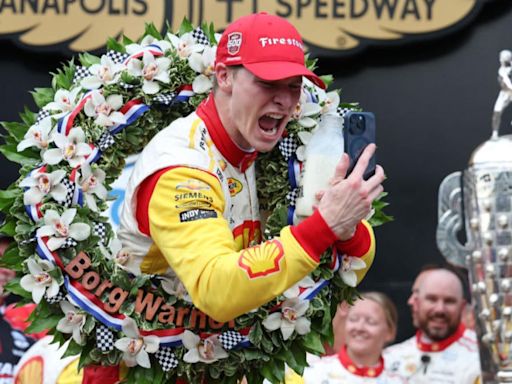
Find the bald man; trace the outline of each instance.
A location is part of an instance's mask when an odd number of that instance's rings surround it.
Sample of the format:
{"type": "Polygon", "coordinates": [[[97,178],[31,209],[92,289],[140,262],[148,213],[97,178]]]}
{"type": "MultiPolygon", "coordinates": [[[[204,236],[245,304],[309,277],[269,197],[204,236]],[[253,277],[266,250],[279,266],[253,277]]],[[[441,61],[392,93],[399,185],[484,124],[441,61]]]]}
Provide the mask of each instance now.
{"type": "Polygon", "coordinates": [[[387,348],[384,353],[385,362],[387,369],[397,372],[408,379],[408,383],[415,384],[425,383],[434,384],[470,384],[479,383],[480,371],[480,364],[476,336],[472,330],[468,330],[461,321],[466,305],[464,297],[462,281],[453,271],[443,268],[426,271],[418,280],[417,290],[410,304],[418,330],[415,336],[399,344],[387,348]]]}

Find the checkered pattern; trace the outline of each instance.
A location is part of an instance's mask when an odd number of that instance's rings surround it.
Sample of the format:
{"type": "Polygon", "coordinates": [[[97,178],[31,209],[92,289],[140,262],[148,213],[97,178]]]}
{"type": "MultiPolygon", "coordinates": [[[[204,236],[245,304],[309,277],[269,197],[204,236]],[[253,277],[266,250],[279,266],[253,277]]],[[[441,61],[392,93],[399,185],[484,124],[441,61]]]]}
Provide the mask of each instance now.
{"type": "Polygon", "coordinates": [[[66,296],[66,293],[59,291],[58,294],[52,297],[48,297],[48,292],[45,293],[45,298],[47,302],[47,303],[52,304],[58,303],[64,300],[66,296]]]}
{"type": "Polygon", "coordinates": [[[298,147],[298,145],[294,137],[292,136],[288,136],[283,139],[279,144],[279,149],[284,158],[287,160],[294,154],[298,147]]]}
{"type": "Polygon", "coordinates": [[[126,89],[129,89],[135,87],[134,85],[130,84],[120,81],[119,84],[121,86],[126,89]]]}
{"type": "Polygon", "coordinates": [[[172,348],[166,347],[162,348],[160,348],[155,354],[156,357],[161,366],[163,371],[166,372],[178,366],[178,360],[175,355],[172,351],[172,348]]]}
{"type": "Polygon", "coordinates": [[[162,104],[168,106],[172,105],[174,100],[176,96],[176,93],[172,92],[171,93],[161,94],[158,95],[153,98],[153,100],[155,103],[162,104]]]}
{"type": "Polygon", "coordinates": [[[210,45],[210,42],[208,38],[201,28],[199,27],[197,27],[192,33],[192,35],[195,39],[196,43],[204,45],[210,45]]]}
{"type": "Polygon", "coordinates": [[[227,331],[218,336],[218,338],[222,345],[225,350],[230,350],[232,349],[241,342],[244,338],[239,332],[235,331],[227,331]]]}
{"type": "Polygon", "coordinates": [[[45,118],[50,116],[50,112],[47,110],[40,110],[37,115],[36,120],[36,124],[38,124],[45,118]]]}
{"type": "Polygon", "coordinates": [[[94,235],[99,237],[101,242],[104,244],[106,244],[107,238],[107,233],[106,226],[104,223],[98,222],[94,224],[93,229],[93,233],[94,235]]]}
{"type": "Polygon", "coordinates": [[[121,63],[125,61],[129,56],[128,54],[119,52],[113,50],[109,50],[106,55],[108,57],[115,63],[121,63]]]}
{"type": "Polygon", "coordinates": [[[71,207],[72,205],[75,187],[75,184],[71,182],[68,178],[64,178],[61,182],[64,186],[66,189],[66,194],[64,200],[62,202],[65,207],[71,207]]]}
{"type": "Polygon", "coordinates": [[[19,243],[21,244],[19,245],[27,245],[31,243],[35,242],[38,240],[34,237],[29,239],[23,240],[19,243]]]}
{"type": "Polygon", "coordinates": [[[286,195],[287,200],[289,201],[291,206],[295,206],[296,200],[298,196],[299,192],[299,188],[295,188],[286,195]]]}
{"type": "Polygon", "coordinates": [[[109,131],[105,131],[100,137],[97,143],[97,145],[102,152],[106,150],[114,144],[115,144],[115,140],[113,136],[109,131]]]}
{"type": "Polygon", "coordinates": [[[91,74],[88,69],[87,67],[81,66],[76,66],[74,75],[73,79],[73,83],[78,83],[83,79],[87,77],[91,76],[91,74]]]}
{"type": "Polygon", "coordinates": [[[96,329],[96,348],[105,353],[114,350],[114,335],[112,331],[106,326],[101,323],[96,329]]]}
{"type": "Polygon", "coordinates": [[[75,247],[77,244],[76,240],[70,237],[67,237],[65,241],[60,247],[61,249],[72,248],[70,247],[75,247]]]}
{"type": "Polygon", "coordinates": [[[342,128],[344,127],[345,119],[346,114],[351,111],[353,110],[349,108],[345,108],[339,107],[337,108],[337,112],[343,119],[343,124],[342,128]]]}

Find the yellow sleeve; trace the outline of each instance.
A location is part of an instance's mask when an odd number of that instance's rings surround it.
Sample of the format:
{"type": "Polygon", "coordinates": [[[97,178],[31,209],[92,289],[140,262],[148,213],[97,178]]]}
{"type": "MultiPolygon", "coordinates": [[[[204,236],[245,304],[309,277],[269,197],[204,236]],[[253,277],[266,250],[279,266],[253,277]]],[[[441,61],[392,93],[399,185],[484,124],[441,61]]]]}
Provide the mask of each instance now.
{"type": "Polygon", "coordinates": [[[61,373],[57,379],[56,384],[82,384],[83,371],[78,371],[78,365],[79,359],[78,357],[67,365],[61,373]]]}
{"type": "Polygon", "coordinates": [[[186,287],[196,307],[217,321],[225,322],[262,305],[279,295],[317,267],[320,255],[334,240],[321,225],[327,226],[319,216],[309,218],[307,223],[300,226],[283,228],[279,237],[256,246],[238,250],[227,221],[223,216],[225,201],[221,185],[216,176],[201,170],[184,167],[169,169],[158,180],[149,201],[148,215],[150,234],[155,244],[186,287]],[[202,188],[194,192],[183,190],[183,184],[190,185],[190,179],[202,188]]]}

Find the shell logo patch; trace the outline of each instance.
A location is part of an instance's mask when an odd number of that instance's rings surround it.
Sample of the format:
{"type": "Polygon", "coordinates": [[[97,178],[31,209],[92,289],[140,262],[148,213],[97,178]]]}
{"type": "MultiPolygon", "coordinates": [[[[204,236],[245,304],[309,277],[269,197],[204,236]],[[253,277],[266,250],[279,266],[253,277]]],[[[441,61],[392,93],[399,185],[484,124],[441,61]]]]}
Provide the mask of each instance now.
{"type": "Polygon", "coordinates": [[[284,251],[280,242],[276,240],[272,240],[257,246],[249,248],[243,251],[239,259],[239,266],[246,271],[250,279],[266,276],[280,271],[280,262],[284,255],[284,251]]]}
{"type": "Polygon", "coordinates": [[[44,364],[43,360],[41,356],[34,356],[23,364],[16,378],[15,384],[27,383],[36,384],[43,384],[43,368],[44,364]]]}
{"type": "Polygon", "coordinates": [[[242,191],[243,187],[242,183],[238,180],[233,178],[228,178],[228,186],[230,194],[232,197],[236,195],[242,191]]]}

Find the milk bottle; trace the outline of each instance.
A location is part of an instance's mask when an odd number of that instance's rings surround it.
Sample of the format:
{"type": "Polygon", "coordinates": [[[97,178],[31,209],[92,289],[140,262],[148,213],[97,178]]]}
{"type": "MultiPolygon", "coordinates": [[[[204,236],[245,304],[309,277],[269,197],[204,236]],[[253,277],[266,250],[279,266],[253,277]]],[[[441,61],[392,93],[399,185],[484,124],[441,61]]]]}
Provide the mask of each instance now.
{"type": "Polygon", "coordinates": [[[302,169],[299,185],[299,197],[296,202],[295,214],[299,220],[313,214],[313,206],[318,203],[314,195],[319,191],[326,190],[329,186],[329,181],[334,175],[336,166],[339,162],[344,151],[343,124],[343,120],[338,114],[325,114],[322,118],[317,129],[313,133],[309,141],[306,145],[305,154],[305,161],[302,169]]]}

